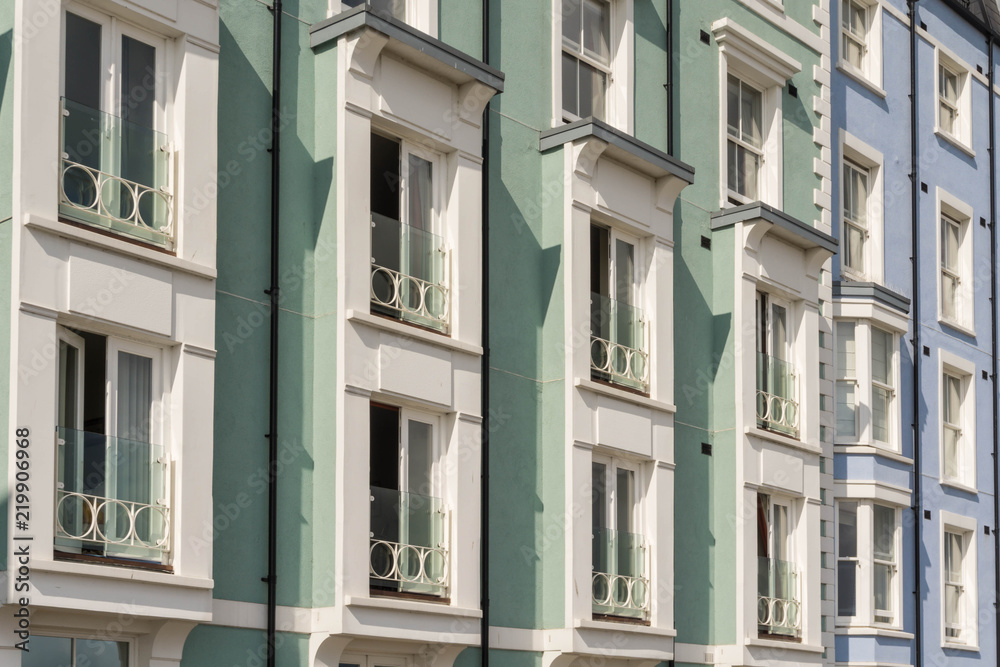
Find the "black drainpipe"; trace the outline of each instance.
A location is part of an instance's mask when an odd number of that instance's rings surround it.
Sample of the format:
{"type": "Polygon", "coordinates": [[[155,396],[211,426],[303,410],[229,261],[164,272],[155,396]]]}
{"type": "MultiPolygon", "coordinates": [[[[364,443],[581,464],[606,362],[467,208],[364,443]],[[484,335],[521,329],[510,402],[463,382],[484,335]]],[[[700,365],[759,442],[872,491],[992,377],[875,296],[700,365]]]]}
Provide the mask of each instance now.
{"type": "Polygon", "coordinates": [[[269,441],[268,454],[268,540],[267,551],[268,569],[266,577],[261,580],[267,583],[267,667],[275,667],[276,609],[277,482],[276,473],[278,446],[278,385],[279,251],[280,153],[280,117],[282,0],[272,0],[271,12],[273,16],[272,105],[271,127],[272,137],[271,157],[272,169],[271,179],[270,250],[270,287],[266,291],[270,298],[269,428],[267,437],[269,441]]]}
{"type": "MultiPolygon", "coordinates": [[[[481,591],[481,667],[489,667],[489,532],[490,408],[489,378],[490,360],[489,334],[490,320],[489,297],[490,293],[489,214],[490,167],[490,109],[492,99],[485,106],[482,124],[482,142],[481,247],[482,252],[481,337],[483,351],[481,361],[481,559],[480,567],[481,591]]],[[[483,62],[488,65],[490,61],[490,0],[482,0],[482,36],[483,62]]]]}
{"type": "Polygon", "coordinates": [[[996,215],[997,211],[996,170],[994,64],[994,37],[992,31],[987,31],[988,62],[989,119],[990,225],[991,305],[992,340],[992,385],[993,449],[992,453],[994,493],[994,518],[993,531],[995,546],[995,589],[994,616],[996,624],[997,638],[1000,642],[1000,616],[997,612],[997,602],[1000,598],[1000,525],[1000,481],[997,474],[998,454],[998,429],[1000,429],[1000,416],[997,403],[998,361],[998,345],[997,262],[996,215]]]}
{"type": "Polygon", "coordinates": [[[666,10],[667,16],[666,55],[666,82],[665,86],[667,94],[667,154],[674,157],[674,85],[673,62],[673,0],[666,0],[667,4],[666,10]]]}
{"type": "Polygon", "coordinates": [[[918,268],[919,254],[918,212],[919,194],[917,147],[916,48],[916,0],[908,0],[908,12],[910,36],[910,87],[911,165],[910,178],[911,184],[912,246],[911,270],[912,276],[913,331],[912,343],[914,371],[913,388],[913,416],[914,504],[913,508],[914,524],[914,611],[915,619],[914,642],[914,667],[922,667],[922,633],[921,602],[922,577],[921,566],[921,523],[923,519],[921,508],[920,417],[920,361],[919,272],[918,268]]]}

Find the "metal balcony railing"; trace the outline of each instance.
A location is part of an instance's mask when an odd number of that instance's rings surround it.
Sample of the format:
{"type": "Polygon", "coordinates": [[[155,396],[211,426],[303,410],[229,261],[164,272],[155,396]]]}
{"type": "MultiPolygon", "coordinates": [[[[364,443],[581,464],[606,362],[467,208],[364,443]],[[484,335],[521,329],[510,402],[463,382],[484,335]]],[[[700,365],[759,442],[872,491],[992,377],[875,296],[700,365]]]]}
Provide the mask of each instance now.
{"type": "Polygon", "coordinates": [[[168,485],[168,464],[162,447],[126,439],[62,428],[57,428],[57,472],[55,526],[55,545],[62,551],[103,556],[159,560],[170,550],[171,516],[167,495],[168,485]]]}
{"type": "Polygon", "coordinates": [[[370,487],[371,513],[369,559],[370,586],[375,589],[424,594],[447,597],[449,579],[448,516],[441,499],[422,495],[375,487],[370,487]]]}
{"type": "Polygon", "coordinates": [[[173,243],[175,211],[175,201],[169,187],[172,165],[172,157],[166,135],[123,119],[64,98],[62,102],[60,192],[60,214],[68,218],[166,247],[173,243]]]}
{"type": "Polygon", "coordinates": [[[642,619],[647,619],[650,609],[650,596],[648,572],[648,550],[643,536],[631,533],[609,529],[593,529],[593,562],[592,589],[593,613],[597,614],[642,619]]]}
{"type": "Polygon", "coordinates": [[[793,637],[800,637],[802,628],[802,620],[799,576],[796,568],[792,563],[772,558],[758,557],[758,602],[757,606],[758,628],[760,633],[793,637]]]}
{"type": "Polygon", "coordinates": [[[592,292],[591,297],[591,369],[592,377],[645,392],[649,387],[649,362],[646,343],[645,323],[642,310],[632,305],[592,292]]]}
{"type": "Polygon", "coordinates": [[[442,237],[381,215],[372,213],[372,248],[370,294],[372,310],[409,322],[445,333],[450,330],[450,296],[447,280],[449,256],[442,237]]]}
{"type": "Polygon", "coordinates": [[[797,400],[796,374],[794,366],[788,362],[758,351],[757,355],[756,414],[759,426],[793,436],[797,436],[799,427],[799,404],[797,400]]]}

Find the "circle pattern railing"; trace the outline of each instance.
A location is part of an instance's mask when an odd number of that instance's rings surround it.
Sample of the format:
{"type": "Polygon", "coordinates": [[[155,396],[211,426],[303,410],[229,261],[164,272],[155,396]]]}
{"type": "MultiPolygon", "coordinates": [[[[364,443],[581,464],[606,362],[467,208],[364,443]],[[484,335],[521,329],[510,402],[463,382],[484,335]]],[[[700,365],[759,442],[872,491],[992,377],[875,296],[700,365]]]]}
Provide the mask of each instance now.
{"type": "Polygon", "coordinates": [[[127,225],[148,232],[152,232],[166,240],[172,238],[173,216],[172,195],[164,190],[149,187],[64,158],[60,182],[60,198],[62,203],[72,209],[94,214],[107,220],[127,225]]]}
{"type": "Polygon", "coordinates": [[[374,580],[404,584],[411,584],[432,587],[440,594],[444,594],[447,588],[449,561],[447,548],[441,547],[428,547],[404,544],[371,538],[369,554],[370,578],[374,580]]]}
{"type": "Polygon", "coordinates": [[[770,631],[791,631],[797,634],[801,629],[801,604],[796,600],[762,596],[758,596],[758,624],[766,628],[770,631]]]}
{"type": "Polygon", "coordinates": [[[649,590],[649,581],[646,577],[606,573],[594,571],[592,585],[592,598],[594,606],[609,609],[611,614],[626,612],[635,612],[648,613],[650,605],[649,590]]]}
{"type": "Polygon", "coordinates": [[[593,335],[591,341],[591,366],[592,370],[608,377],[609,380],[645,389],[648,387],[648,374],[649,370],[648,355],[643,351],[604,339],[593,335]]]}
{"type": "Polygon", "coordinates": [[[758,420],[769,427],[774,427],[791,432],[797,432],[799,419],[799,406],[797,401],[772,394],[758,388],[756,396],[756,415],[758,420]]]}
{"type": "Polygon", "coordinates": [[[372,268],[370,298],[375,305],[398,312],[402,315],[417,318],[438,329],[447,330],[449,323],[450,308],[449,289],[443,285],[407,275],[372,263],[372,268]]]}
{"type": "Polygon", "coordinates": [[[168,506],[112,499],[82,493],[59,491],[56,508],[56,537],[122,547],[137,547],[163,552],[169,551],[170,521],[168,506]]]}

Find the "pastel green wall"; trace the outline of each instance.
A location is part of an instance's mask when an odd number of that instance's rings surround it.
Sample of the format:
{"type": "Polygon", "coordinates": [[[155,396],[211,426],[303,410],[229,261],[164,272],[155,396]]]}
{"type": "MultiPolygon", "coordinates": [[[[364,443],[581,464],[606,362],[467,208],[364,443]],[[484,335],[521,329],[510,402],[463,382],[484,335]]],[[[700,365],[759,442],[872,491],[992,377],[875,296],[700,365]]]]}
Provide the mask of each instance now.
{"type": "Polygon", "coordinates": [[[442,41],[467,54],[478,59],[482,59],[482,0],[438,0],[439,37],[442,41]]]}
{"type": "MultiPolygon", "coordinates": [[[[736,623],[730,602],[737,585],[736,536],[738,479],[734,456],[743,439],[735,434],[734,356],[737,343],[753,346],[753,340],[738,340],[745,334],[733,330],[735,250],[734,230],[711,231],[711,214],[719,209],[721,179],[719,157],[720,112],[719,49],[713,37],[709,46],[699,41],[702,29],[710,34],[712,22],[726,16],[800,62],[803,70],[792,78],[799,97],[789,96],[787,86],[782,94],[784,170],[784,211],[812,225],[821,212],[813,203],[813,192],[821,182],[811,169],[802,169],[821,153],[812,136],[820,118],[811,111],[812,99],[820,90],[812,78],[813,67],[820,63],[819,56],[741,4],[730,0],[705,0],[701,2],[674,2],[676,113],[675,120],[677,157],[696,168],[695,183],[684,190],[675,209],[675,313],[682,314],[675,323],[675,399],[677,406],[675,436],[676,475],[675,482],[675,570],[678,643],[729,644],[738,641],[736,623]],[[702,442],[713,445],[712,456],[701,454],[702,442]],[[711,250],[701,247],[702,235],[712,240],[711,250]]],[[[812,2],[786,3],[786,15],[819,34],[811,18],[812,2]]]]}
{"type": "MultiPolygon", "coordinates": [[[[12,233],[13,121],[14,97],[13,67],[14,63],[13,46],[14,3],[4,3],[0,10],[0,378],[9,378],[10,365],[12,274],[12,233]]],[[[0,433],[4,434],[0,447],[0,497],[7,499],[7,446],[10,441],[9,406],[10,389],[8,381],[1,381],[0,386],[0,433]]],[[[0,514],[0,539],[6,539],[7,529],[7,513],[4,509],[0,514]]],[[[0,570],[6,569],[6,549],[0,556],[0,570]]]]}
{"type": "MultiPolygon", "coordinates": [[[[280,246],[279,403],[279,463],[275,470],[278,490],[278,604],[294,606],[327,606],[333,601],[334,491],[336,366],[331,350],[336,348],[336,235],[334,173],[336,143],[336,53],[332,49],[315,55],[309,46],[308,25],[326,16],[326,0],[285,1],[283,23],[280,246]]],[[[272,18],[266,6],[227,2],[221,5],[219,164],[222,170],[235,163],[238,172],[219,194],[215,460],[215,597],[264,603],[267,589],[259,578],[266,574],[268,410],[269,352],[269,299],[263,292],[269,285],[270,234],[271,54],[272,18]]]]}
{"type": "MultiPolygon", "coordinates": [[[[231,665],[241,665],[247,667],[261,667],[266,664],[267,646],[266,633],[262,631],[239,629],[217,626],[199,625],[192,630],[185,643],[181,661],[182,667],[215,667],[231,665]]],[[[275,639],[276,665],[287,666],[309,664],[308,635],[300,635],[278,632],[275,639]]]]}

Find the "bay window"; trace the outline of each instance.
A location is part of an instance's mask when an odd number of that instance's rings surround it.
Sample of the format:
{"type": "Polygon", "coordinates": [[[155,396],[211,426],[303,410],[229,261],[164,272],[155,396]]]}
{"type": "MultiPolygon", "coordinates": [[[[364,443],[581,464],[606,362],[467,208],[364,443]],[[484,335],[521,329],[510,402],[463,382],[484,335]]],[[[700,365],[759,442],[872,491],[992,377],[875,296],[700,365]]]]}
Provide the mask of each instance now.
{"type": "Polygon", "coordinates": [[[111,641],[104,639],[45,636],[33,634],[30,639],[30,649],[23,652],[21,660],[22,667],[71,667],[75,666],[110,667],[130,667],[130,646],[129,642],[111,641]]]}
{"type": "Polygon", "coordinates": [[[759,185],[760,173],[764,159],[763,142],[763,92],[751,85],[731,74],[728,76],[727,97],[728,175],[727,179],[730,201],[735,204],[747,203],[759,199],[760,193],[759,185]]]}
{"type": "Polygon", "coordinates": [[[62,328],[59,332],[59,353],[55,543],[57,556],[68,558],[125,558],[166,562],[170,548],[170,521],[168,459],[163,443],[164,430],[160,413],[163,397],[162,350],[99,334],[62,328]]]}
{"type": "Polygon", "coordinates": [[[899,572],[899,543],[901,532],[898,508],[875,500],[850,498],[839,500],[837,506],[836,552],[837,556],[837,610],[838,624],[868,626],[877,625],[900,626],[899,610],[901,595],[899,572]]]}
{"type": "Polygon", "coordinates": [[[797,436],[799,425],[799,405],[797,389],[797,375],[795,367],[791,362],[792,343],[790,303],[765,292],[757,292],[756,306],[757,376],[756,413],[759,426],[793,436],[797,436]]]}
{"type": "Polygon", "coordinates": [[[795,561],[793,534],[795,517],[793,500],[763,493],[757,495],[757,513],[758,535],[757,545],[758,565],[758,630],[763,635],[776,635],[800,637],[802,629],[802,605],[800,573],[795,561]]]}
{"type": "Polygon", "coordinates": [[[371,312],[447,334],[450,325],[449,256],[442,227],[441,202],[443,198],[439,192],[440,157],[409,142],[373,133],[371,139],[370,203],[371,211],[371,312]]]}
{"type": "Polygon", "coordinates": [[[594,379],[617,384],[640,391],[648,390],[649,366],[646,336],[646,324],[643,312],[639,305],[639,239],[602,225],[592,223],[590,251],[591,309],[591,372],[594,379]]]}
{"type": "Polygon", "coordinates": [[[592,581],[593,613],[597,615],[646,619],[650,611],[649,568],[649,547],[641,531],[639,468],[623,461],[595,456],[592,465],[592,559],[593,577],[592,581]]]}
{"type": "Polygon", "coordinates": [[[174,238],[175,205],[172,190],[172,152],[167,134],[165,81],[170,80],[164,66],[166,41],[115,17],[106,16],[72,3],[64,14],[64,40],[59,213],[67,219],[170,248],[174,238]]]}
{"type": "Polygon", "coordinates": [[[370,406],[370,533],[369,558],[370,589],[374,593],[404,593],[447,597],[449,576],[448,520],[438,479],[438,460],[439,418],[433,415],[373,402],[370,406]]]}
{"type": "Polygon", "coordinates": [[[896,398],[896,388],[898,380],[897,341],[896,335],[865,320],[837,320],[835,327],[836,422],[836,441],[841,444],[852,443],[869,444],[893,450],[898,450],[898,410],[896,398]]]}

